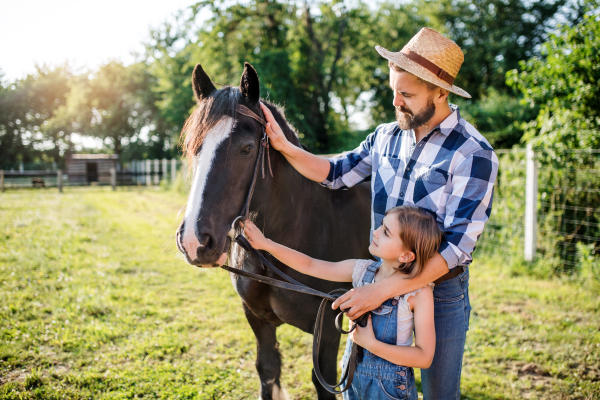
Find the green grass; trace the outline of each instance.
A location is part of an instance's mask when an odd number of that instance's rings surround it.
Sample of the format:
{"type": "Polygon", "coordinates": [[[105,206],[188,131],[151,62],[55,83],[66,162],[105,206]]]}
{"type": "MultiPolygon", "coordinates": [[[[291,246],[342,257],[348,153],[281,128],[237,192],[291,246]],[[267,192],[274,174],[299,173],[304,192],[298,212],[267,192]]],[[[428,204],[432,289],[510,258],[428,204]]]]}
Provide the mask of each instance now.
{"type": "MultiPolygon", "coordinates": [[[[259,382],[254,366],[256,342],[241,310],[240,301],[223,270],[200,270],[188,265],[177,255],[173,235],[179,221],[177,214],[186,199],[172,191],[130,188],[113,192],[104,187],[88,188],[67,188],[62,195],[54,189],[9,191],[0,195],[0,399],[106,399],[149,398],[240,399],[257,397],[259,382]]],[[[462,385],[464,398],[481,399],[545,398],[568,399],[600,398],[600,301],[598,291],[566,280],[541,280],[525,276],[515,276],[500,264],[479,262],[471,270],[471,328],[468,336],[462,385]]],[[[283,385],[293,399],[311,399],[316,396],[310,378],[310,349],[312,337],[286,325],[277,331],[284,362],[283,385]]]]}

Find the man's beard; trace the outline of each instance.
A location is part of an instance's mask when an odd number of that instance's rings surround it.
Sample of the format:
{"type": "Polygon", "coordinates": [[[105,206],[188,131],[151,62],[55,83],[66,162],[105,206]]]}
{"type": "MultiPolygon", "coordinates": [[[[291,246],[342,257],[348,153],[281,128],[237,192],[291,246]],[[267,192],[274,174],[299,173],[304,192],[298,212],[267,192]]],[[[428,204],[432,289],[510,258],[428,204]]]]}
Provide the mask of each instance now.
{"type": "Polygon", "coordinates": [[[434,115],[436,110],[435,105],[433,101],[433,96],[429,96],[427,105],[417,114],[413,116],[412,112],[408,109],[401,106],[396,107],[395,113],[398,125],[402,130],[408,130],[415,129],[422,126],[430,120],[434,115]]]}

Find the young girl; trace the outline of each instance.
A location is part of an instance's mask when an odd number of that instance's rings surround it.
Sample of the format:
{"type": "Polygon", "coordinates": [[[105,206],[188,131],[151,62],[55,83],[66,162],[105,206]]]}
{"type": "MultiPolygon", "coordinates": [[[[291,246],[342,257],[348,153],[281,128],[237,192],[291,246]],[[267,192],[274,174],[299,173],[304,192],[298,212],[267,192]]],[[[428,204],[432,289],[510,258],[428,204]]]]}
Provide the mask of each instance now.
{"type": "MultiPolygon", "coordinates": [[[[344,400],[353,399],[417,399],[413,367],[428,368],[432,361],[435,349],[434,309],[432,284],[405,295],[390,299],[371,312],[366,328],[358,327],[349,335],[344,358],[344,366],[347,361],[353,341],[364,349],[357,357],[357,364],[352,387],[343,394],[344,400]],[[413,347],[413,328],[415,333],[415,344],[413,347]]],[[[421,273],[427,260],[433,256],[438,249],[443,235],[432,216],[415,206],[400,206],[388,210],[381,226],[373,232],[373,240],[369,247],[370,253],[382,260],[377,262],[370,260],[347,260],[339,262],[328,262],[312,258],[267,239],[255,225],[248,221],[245,232],[254,248],[267,251],[283,263],[305,274],[331,281],[350,282],[356,287],[375,282],[397,273],[414,277],[421,273]]]]}

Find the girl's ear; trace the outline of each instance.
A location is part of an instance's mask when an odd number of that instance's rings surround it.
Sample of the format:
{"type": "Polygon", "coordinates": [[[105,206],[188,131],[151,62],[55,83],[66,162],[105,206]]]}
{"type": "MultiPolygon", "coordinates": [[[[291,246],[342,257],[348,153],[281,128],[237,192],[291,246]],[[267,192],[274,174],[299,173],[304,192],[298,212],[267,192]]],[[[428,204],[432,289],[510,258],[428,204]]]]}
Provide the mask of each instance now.
{"type": "Polygon", "coordinates": [[[408,263],[414,261],[416,257],[415,255],[416,254],[411,251],[406,251],[400,254],[399,261],[402,263],[408,263]]]}

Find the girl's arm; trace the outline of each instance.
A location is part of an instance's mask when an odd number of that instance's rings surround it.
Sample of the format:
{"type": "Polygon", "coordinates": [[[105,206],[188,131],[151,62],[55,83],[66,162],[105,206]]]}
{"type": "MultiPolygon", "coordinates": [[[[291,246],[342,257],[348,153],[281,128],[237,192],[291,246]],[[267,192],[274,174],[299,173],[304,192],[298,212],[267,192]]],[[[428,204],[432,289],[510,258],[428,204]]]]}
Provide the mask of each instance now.
{"type": "Polygon", "coordinates": [[[394,364],[404,366],[424,369],[430,366],[434,356],[435,348],[434,306],[433,295],[433,291],[428,285],[413,297],[411,302],[413,306],[415,329],[415,346],[401,346],[388,344],[378,341],[374,335],[371,320],[371,316],[369,316],[368,325],[364,328],[357,326],[356,330],[351,334],[354,342],[378,356],[394,364]]]}
{"type": "Polygon", "coordinates": [[[251,221],[247,221],[245,232],[251,245],[256,249],[268,251],[270,253],[281,262],[302,273],[319,278],[331,281],[344,282],[351,282],[354,266],[357,260],[346,260],[339,262],[330,262],[314,259],[304,254],[276,243],[269,239],[266,239],[262,233],[251,221]]]}

